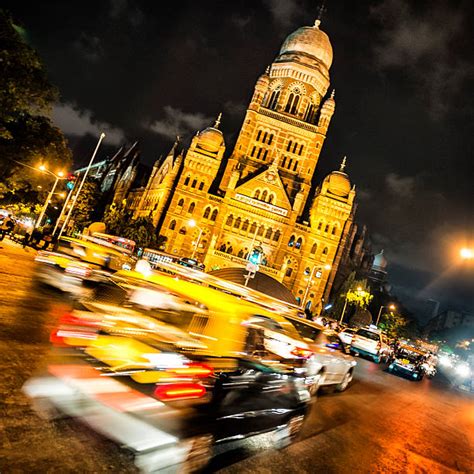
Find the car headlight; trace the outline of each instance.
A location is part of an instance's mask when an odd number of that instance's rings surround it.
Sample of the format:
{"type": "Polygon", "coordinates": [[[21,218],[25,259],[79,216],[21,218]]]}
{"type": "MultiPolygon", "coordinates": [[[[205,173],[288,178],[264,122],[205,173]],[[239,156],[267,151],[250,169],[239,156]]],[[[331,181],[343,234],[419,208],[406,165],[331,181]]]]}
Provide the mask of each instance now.
{"type": "Polygon", "coordinates": [[[455,370],[456,374],[462,377],[466,378],[470,376],[471,375],[471,371],[469,366],[466,364],[460,364],[456,366],[455,370]]]}

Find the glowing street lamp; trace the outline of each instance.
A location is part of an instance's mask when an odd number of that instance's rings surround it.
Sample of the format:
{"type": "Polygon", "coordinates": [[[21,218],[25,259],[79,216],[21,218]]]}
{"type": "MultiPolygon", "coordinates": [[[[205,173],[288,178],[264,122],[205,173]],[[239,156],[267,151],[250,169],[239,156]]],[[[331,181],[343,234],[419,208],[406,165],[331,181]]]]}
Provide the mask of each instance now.
{"type": "Polygon", "coordinates": [[[379,310],[376,322],[376,325],[377,327],[381,316],[382,310],[384,308],[388,308],[392,311],[394,311],[396,308],[397,307],[393,304],[391,304],[387,306],[381,306],[379,310]]]}
{"type": "Polygon", "coordinates": [[[463,247],[465,248],[461,248],[460,253],[459,251],[460,257],[464,260],[470,260],[474,258],[474,250],[471,248],[463,247]]]}
{"type": "Polygon", "coordinates": [[[37,228],[40,226],[48,206],[51,200],[59,180],[64,179],[64,174],[61,170],[56,174],[48,170],[44,164],[41,164],[38,168],[41,172],[46,173],[54,177],[55,181],[51,190],[49,193],[34,227],[37,228]]]}
{"type": "Polygon", "coordinates": [[[195,255],[195,254],[199,246],[203,231],[203,229],[197,225],[196,221],[194,219],[190,219],[188,222],[188,226],[192,228],[196,227],[197,228],[199,232],[198,237],[193,247],[193,251],[191,257],[193,260],[195,255]]]}

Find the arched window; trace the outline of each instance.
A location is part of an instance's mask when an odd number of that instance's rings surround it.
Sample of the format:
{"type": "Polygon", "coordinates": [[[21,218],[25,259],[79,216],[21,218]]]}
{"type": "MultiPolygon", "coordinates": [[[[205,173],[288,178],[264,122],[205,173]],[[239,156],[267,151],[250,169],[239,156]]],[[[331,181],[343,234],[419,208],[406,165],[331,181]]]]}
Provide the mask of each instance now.
{"type": "Polygon", "coordinates": [[[307,122],[312,123],[314,119],[315,111],[315,105],[311,103],[307,107],[304,120],[307,122]]]}
{"type": "Polygon", "coordinates": [[[254,198],[257,199],[259,199],[260,195],[260,191],[261,190],[257,189],[254,194],[254,198]]]}
{"type": "Polygon", "coordinates": [[[195,203],[193,202],[189,205],[188,212],[192,214],[194,211],[195,207],[195,203]]]}
{"type": "Polygon", "coordinates": [[[227,253],[228,253],[232,254],[233,252],[233,248],[231,244],[227,249],[227,253]]]}
{"type": "Polygon", "coordinates": [[[262,201],[266,201],[268,193],[267,190],[264,190],[262,194],[261,199],[262,201]]]}
{"type": "Polygon", "coordinates": [[[313,301],[309,300],[306,305],[305,308],[305,309],[310,310],[311,308],[312,302],[313,301]]]}
{"type": "Polygon", "coordinates": [[[243,258],[244,254],[244,250],[242,249],[240,249],[237,255],[239,258],[243,258]]]}
{"type": "Polygon", "coordinates": [[[169,229],[171,230],[175,230],[176,226],[176,222],[177,221],[173,220],[170,222],[169,229]]]}
{"type": "Polygon", "coordinates": [[[306,267],[304,271],[305,276],[306,275],[308,275],[312,272],[311,271],[309,267],[306,267]]]}
{"type": "Polygon", "coordinates": [[[284,111],[288,113],[295,114],[296,114],[300,98],[300,95],[293,92],[291,92],[288,98],[286,106],[284,111]]]}
{"type": "Polygon", "coordinates": [[[282,163],[282,164],[283,169],[286,165],[287,158],[285,155],[282,163]]]}
{"type": "Polygon", "coordinates": [[[231,213],[227,218],[226,222],[226,226],[232,226],[233,220],[233,216],[231,213]]]}
{"type": "Polygon", "coordinates": [[[197,184],[197,179],[195,179],[197,178],[193,179],[191,186],[193,188],[195,188],[197,184]]]}
{"type": "Polygon", "coordinates": [[[256,222],[253,222],[251,226],[250,227],[250,232],[251,234],[255,234],[256,230],[257,230],[257,226],[256,222]]]}
{"type": "Polygon", "coordinates": [[[273,110],[275,110],[277,107],[281,91],[282,90],[279,89],[272,91],[269,102],[268,107],[269,108],[273,110]]]}
{"type": "Polygon", "coordinates": [[[293,141],[291,140],[290,140],[287,145],[287,147],[286,151],[290,151],[290,149],[292,145],[293,141]]]}
{"type": "Polygon", "coordinates": [[[289,268],[287,268],[285,275],[286,277],[290,277],[292,274],[293,270],[290,266],[289,268]]]}
{"type": "Polygon", "coordinates": [[[326,234],[329,230],[329,224],[326,224],[324,231],[326,234]]]}
{"type": "Polygon", "coordinates": [[[251,157],[255,156],[256,146],[253,146],[251,153],[251,157]]]}
{"type": "Polygon", "coordinates": [[[269,197],[268,201],[271,205],[274,202],[275,196],[273,193],[269,195],[269,197]]]}
{"type": "Polygon", "coordinates": [[[215,221],[217,217],[218,211],[219,210],[215,209],[214,210],[211,215],[211,221],[215,221]]]}
{"type": "Polygon", "coordinates": [[[184,203],[184,199],[182,197],[178,202],[177,206],[179,207],[183,207],[184,203]]]}
{"type": "Polygon", "coordinates": [[[259,159],[261,155],[262,149],[263,148],[259,148],[257,155],[257,157],[255,158],[259,159]]]}
{"type": "Polygon", "coordinates": [[[277,230],[274,235],[273,238],[274,241],[278,242],[280,238],[281,234],[280,230],[277,230]]]}
{"type": "Polygon", "coordinates": [[[318,224],[317,230],[321,230],[322,228],[322,222],[321,220],[318,224]]]}
{"type": "Polygon", "coordinates": [[[219,251],[224,252],[226,252],[227,249],[225,244],[223,244],[219,247],[219,251]]]}
{"type": "Polygon", "coordinates": [[[310,253],[313,254],[315,254],[317,250],[317,243],[314,243],[312,246],[310,253]]]}
{"type": "Polygon", "coordinates": [[[325,255],[329,254],[328,253],[328,249],[326,246],[323,250],[322,254],[325,255]]]}
{"type": "Polygon", "coordinates": [[[268,153],[268,150],[265,150],[264,154],[262,159],[264,160],[262,161],[266,161],[268,153]]]}
{"type": "Polygon", "coordinates": [[[199,189],[198,187],[199,190],[203,190],[204,186],[204,184],[205,184],[202,180],[199,185],[199,189]]]}
{"type": "Polygon", "coordinates": [[[242,226],[242,230],[245,231],[247,231],[250,223],[249,224],[249,220],[245,220],[242,226]]]}
{"type": "Polygon", "coordinates": [[[336,230],[337,228],[335,225],[332,229],[332,230],[331,234],[334,235],[336,234],[336,230]]]}
{"type": "Polygon", "coordinates": [[[265,238],[267,239],[271,239],[273,233],[272,228],[268,228],[265,234],[265,238]]]}
{"type": "Polygon", "coordinates": [[[290,238],[289,243],[288,241],[288,246],[291,247],[293,247],[295,242],[295,237],[293,234],[290,238]]]}
{"type": "Polygon", "coordinates": [[[296,242],[295,247],[295,248],[300,249],[302,245],[302,239],[300,236],[296,242]]]}
{"type": "Polygon", "coordinates": [[[265,143],[266,141],[266,140],[268,133],[266,132],[264,132],[262,142],[265,143]]]}
{"type": "Polygon", "coordinates": [[[291,157],[288,163],[288,169],[291,169],[293,163],[293,159],[291,157]]]}
{"type": "Polygon", "coordinates": [[[185,178],[184,185],[185,186],[187,186],[188,185],[190,180],[190,176],[188,176],[185,178]]]}
{"type": "Polygon", "coordinates": [[[295,153],[296,153],[297,148],[298,144],[298,143],[295,142],[293,146],[293,148],[292,152],[295,153]]]}
{"type": "Polygon", "coordinates": [[[210,207],[206,207],[204,212],[203,214],[203,218],[206,219],[209,217],[210,213],[210,209],[211,209],[210,207]]]}
{"type": "Polygon", "coordinates": [[[234,224],[234,228],[235,228],[239,229],[241,225],[241,218],[239,217],[235,220],[234,224]]]}
{"type": "Polygon", "coordinates": [[[298,162],[296,159],[293,167],[293,171],[296,171],[298,166],[298,162]]]}
{"type": "Polygon", "coordinates": [[[187,231],[186,226],[185,228],[184,226],[180,228],[179,233],[179,234],[186,235],[187,231]]]}
{"type": "Polygon", "coordinates": [[[263,236],[265,229],[263,225],[261,225],[258,230],[258,231],[257,235],[259,236],[263,236]]]}
{"type": "Polygon", "coordinates": [[[273,134],[270,134],[268,141],[268,145],[272,145],[271,144],[273,140],[274,136],[273,134]]]}
{"type": "Polygon", "coordinates": [[[262,131],[260,130],[259,130],[256,137],[256,141],[259,141],[261,136],[262,131]]]}
{"type": "Polygon", "coordinates": [[[301,144],[298,152],[299,155],[302,155],[303,148],[303,144],[301,144]]]}

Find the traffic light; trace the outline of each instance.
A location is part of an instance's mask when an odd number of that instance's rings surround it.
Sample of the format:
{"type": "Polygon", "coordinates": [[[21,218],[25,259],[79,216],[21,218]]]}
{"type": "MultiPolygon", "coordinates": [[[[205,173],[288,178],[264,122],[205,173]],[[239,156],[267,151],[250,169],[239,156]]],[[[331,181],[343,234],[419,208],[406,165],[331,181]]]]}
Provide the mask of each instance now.
{"type": "Polygon", "coordinates": [[[256,265],[259,265],[262,259],[263,253],[261,249],[262,248],[256,247],[251,252],[249,259],[250,262],[256,265]]]}
{"type": "Polygon", "coordinates": [[[77,181],[77,176],[73,174],[69,174],[66,183],[66,187],[69,191],[73,189],[75,185],[76,179],[77,181]]]}

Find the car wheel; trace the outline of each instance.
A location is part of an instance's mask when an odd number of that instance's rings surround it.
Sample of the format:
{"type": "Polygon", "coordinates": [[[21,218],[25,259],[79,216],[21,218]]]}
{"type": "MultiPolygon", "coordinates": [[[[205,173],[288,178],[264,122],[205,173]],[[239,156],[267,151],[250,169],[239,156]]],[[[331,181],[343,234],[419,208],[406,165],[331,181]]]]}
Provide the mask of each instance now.
{"type": "Polygon", "coordinates": [[[276,430],[273,435],[274,441],[274,445],[276,449],[282,449],[288,446],[296,440],[303,427],[305,416],[303,415],[298,415],[291,418],[287,424],[283,427],[276,430]]]}
{"type": "Polygon", "coordinates": [[[341,383],[336,386],[336,390],[339,392],[346,390],[352,380],[353,376],[353,374],[352,370],[349,370],[345,375],[341,383]]]}
{"type": "Polygon", "coordinates": [[[375,356],[374,355],[373,360],[376,364],[380,364],[381,360],[381,357],[379,356],[375,356]]]}

